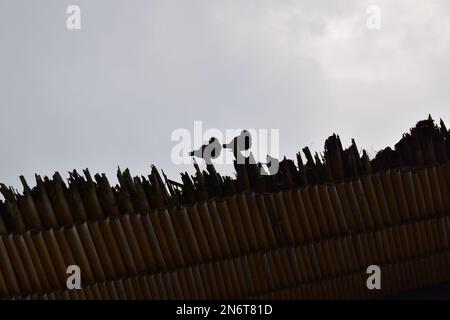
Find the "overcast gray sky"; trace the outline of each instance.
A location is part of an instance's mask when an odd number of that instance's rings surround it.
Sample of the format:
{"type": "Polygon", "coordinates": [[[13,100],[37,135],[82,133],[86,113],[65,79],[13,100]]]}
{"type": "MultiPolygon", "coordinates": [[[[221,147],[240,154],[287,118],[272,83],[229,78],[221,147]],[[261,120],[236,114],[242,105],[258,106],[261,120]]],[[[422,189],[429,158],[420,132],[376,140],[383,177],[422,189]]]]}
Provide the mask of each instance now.
{"type": "Polygon", "coordinates": [[[205,128],[280,128],[280,152],[291,157],[305,145],[322,151],[324,139],[335,131],[347,146],[353,136],[359,145],[372,153],[385,146],[394,144],[409,127],[429,113],[450,123],[450,2],[446,0],[323,1],[277,0],[145,0],[70,0],[0,0],[0,181],[18,187],[21,173],[31,180],[34,173],[49,174],[88,167],[94,172],[104,172],[113,178],[117,166],[129,167],[133,174],[147,174],[151,162],[174,178],[188,166],[176,166],[171,161],[171,132],[177,128],[193,129],[193,120],[202,120],[205,128]],[[66,7],[71,4],[80,5],[82,30],[70,31],[66,28],[66,7]],[[371,3],[381,8],[381,30],[368,30],[366,8],[371,3]]]}

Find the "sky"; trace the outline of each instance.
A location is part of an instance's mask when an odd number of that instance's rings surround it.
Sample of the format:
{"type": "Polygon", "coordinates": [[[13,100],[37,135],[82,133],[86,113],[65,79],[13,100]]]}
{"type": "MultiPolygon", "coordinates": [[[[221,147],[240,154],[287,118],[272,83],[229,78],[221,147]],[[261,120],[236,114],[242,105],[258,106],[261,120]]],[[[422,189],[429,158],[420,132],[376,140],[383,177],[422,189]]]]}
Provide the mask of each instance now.
{"type": "MultiPolygon", "coordinates": [[[[344,0],[315,1],[289,0],[132,0],[39,0],[0,0],[0,182],[20,188],[19,176],[24,175],[31,185],[35,173],[48,176],[59,170],[65,177],[70,170],[88,168],[94,173],[106,173],[114,183],[117,166],[130,169],[133,175],[146,175],[152,163],[178,181],[180,171],[193,171],[191,165],[176,165],[171,158],[171,150],[177,142],[171,141],[171,134],[180,127],[192,131],[195,121],[203,121],[203,128],[216,128],[223,131],[236,128],[279,129],[281,155],[292,157],[304,146],[322,152],[325,139],[333,133],[339,134],[344,145],[349,145],[352,138],[372,155],[382,148],[394,145],[409,128],[429,114],[450,123],[450,2],[446,0],[344,0]],[[78,5],[81,10],[81,30],[67,30],[68,5],[78,5]],[[369,4],[380,7],[381,28],[373,31],[367,27],[369,4]]],[[[218,167],[224,173],[234,172],[229,164],[218,167]]]]}

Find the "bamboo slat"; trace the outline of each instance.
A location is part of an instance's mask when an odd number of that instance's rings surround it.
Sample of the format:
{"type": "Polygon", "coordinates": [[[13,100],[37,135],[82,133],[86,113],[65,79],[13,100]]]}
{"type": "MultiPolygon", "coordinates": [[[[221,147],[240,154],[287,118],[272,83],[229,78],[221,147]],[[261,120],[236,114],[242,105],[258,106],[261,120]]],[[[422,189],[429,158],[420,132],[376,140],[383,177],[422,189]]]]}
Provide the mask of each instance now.
{"type": "Polygon", "coordinates": [[[337,217],[337,214],[331,200],[327,185],[323,185],[318,187],[318,191],[319,197],[321,201],[325,216],[328,222],[330,229],[330,236],[337,236],[345,231],[340,229],[337,217]]]}
{"type": "MultiPolygon", "coordinates": [[[[227,240],[226,241],[229,245],[232,256],[237,256],[242,252],[241,249],[238,236],[235,230],[229,210],[224,201],[220,201],[216,203],[211,203],[216,207],[220,216],[220,220],[216,223],[221,226],[219,230],[224,230],[223,234],[227,240]]],[[[243,241],[241,237],[241,242],[243,241]]]]}
{"type": "Polygon", "coordinates": [[[20,288],[20,292],[32,293],[32,287],[27,273],[21,259],[18,251],[15,245],[12,235],[2,237],[3,243],[0,247],[0,251],[1,249],[6,248],[10,263],[13,268],[16,275],[17,282],[20,288]]]}
{"type": "Polygon", "coordinates": [[[110,225],[111,230],[114,237],[116,239],[117,247],[127,270],[127,274],[134,275],[138,273],[138,270],[135,259],[126,236],[122,225],[119,219],[115,218],[106,220],[106,223],[110,225]]]}
{"type": "MultiPolygon", "coordinates": [[[[95,282],[95,277],[90,264],[79,235],[76,228],[74,227],[66,229],[66,237],[74,255],[75,260],[75,264],[79,266],[83,272],[82,273],[82,279],[83,283],[87,283],[89,284],[95,282]]],[[[39,239],[39,234],[37,234],[35,238],[39,239]]],[[[46,265],[46,269],[50,266],[46,265]]],[[[50,281],[53,277],[49,277],[50,281]]],[[[66,285],[64,283],[60,285],[66,285]]]]}
{"type": "MultiPolygon", "coordinates": [[[[118,261],[113,259],[110,253],[108,247],[114,248],[114,244],[109,243],[107,244],[103,236],[100,228],[98,223],[90,223],[88,227],[97,251],[98,257],[101,262],[105,276],[105,277],[109,279],[119,277],[117,276],[125,274],[125,267],[121,260],[117,265],[112,261],[118,261]]],[[[73,264],[73,262],[66,262],[69,264],[73,264]]]]}
{"type": "MultiPolygon", "coordinates": [[[[43,266],[48,278],[50,284],[52,288],[59,288],[64,284],[59,280],[61,279],[58,275],[54,263],[46,245],[43,237],[41,233],[35,233],[31,235],[31,241],[33,241],[37,252],[41,260],[43,266]]],[[[89,277],[89,281],[93,281],[93,276],[89,277]]],[[[86,269],[90,269],[87,265],[86,269]]],[[[86,274],[90,273],[86,270],[86,274]]]]}
{"type": "MultiPolygon", "coordinates": [[[[169,242],[167,236],[171,237],[171,243],[173,243],[172,250],[176,250],[179,260],[180,258],[180,250],[178,246],[177,241],[174,237],[173,233],[166,235],[162,228],[159,214],[151,214],[143,217],[146,221],[147,232],[148,231],[150,235],[153,234],[155,235],[155,242],[157,242],[161,250],[164,261],[168,269],[175,269],[176,265],[173,255],[169,247],[169,242]]],[[[153,244],[156,246],[156,243],[153,244]]]]}
{"type": "Polygon", "coordinates": [[[246,225],[244,224],[244,220],[243,213],[240,212],[236,199],[236,196],[232,196],[224,199],[224,206],[229,213],[231,218],[232,223],[238,239],[241,253],[246,253],[250,252],[250,247],[247,232],[246,225]]]}
{"type": "Polygon", "coordinates": [[[39,278],[39,280],[44,291],[49,291],[51,288],[51,284],[48,276],[44,267],[44,265],[41,260],[41,258],[35,246],[30,232],[28,232],[23,235],[22,235],[26,245],[28,249],[37,273],[39,278]]]}
{"type": "Polygon", "coordinates": [[[52,229],[49,230],[42,233],[42,237],[44,241],[47,248],[49,254],[52,260],[53,265],[60,284],[64,284],[66,281],[66,276],[67,278],[66,271],[68,266],[65,262],[61,249],[57,241],[54,233],[52,229]]]}
{"type": "Polygon", "coordinates": [[[146,232],[143,224],[140,215],[133,215],[129,216],[130,222],[133,229],[136,237],[136,241],[139,246],[141,252],[146,265],[146,269],[152,272],[159,270],[166,270],[165,265],[161,263],[158,266],[158,262],[156,260],[155,253],[146,235],[146,232]]]}
{"type": "MultiPolygon", "coordinates": [[[[390,268],[393,274],[389,289],[394,293],[448,280],[448,271],[443,271],[448,265],[446,253],[450,246],[450,220],[447,204],[448,183],[446,165],[413,170],[394,170],[358,178],[342,183],[278,191],[265,194],[245,193],[220,199],[197,203],[192,206],[177,206],[145,213],[120,214],[111,219],[94,213],[96,222],[85,222],[73,224],[77,216],[70,201],[61,200],[68,191],[61,186],[58,192],[48,179],[39,183],[40,210],[47,205],[53,206],[57,226],[43,231],[25,232],[32,225],[38,225],[36,218],[22,220],[25,228],[14,222],[10,225],[19,231],[17,235],[6,234],[0,240],[0,295],[9,297],[44,292],[40,297],[51,299],[77,299],[82,297],[90,299],[173,299],[242,298],[271,292],[275,295],[292,297],[297,293],[289,289],[305,285],[306,291],[299,291],[301,296],[330,298],[357,295],[364,298],[375,296],[362,290],[358,278],[368,265],[375,264],[390,268]],[[79,295],[65,290],[66,269],[69,264],[81,265],[84,289],[79,295]],[[438,274],[427,277],[420,274],[429,265],[438,274]],[[345,285],[349,292],[337,286],[340,280],[355,273],[345,285]],[[148,274],[145,284],[137,280],[148,274]]],[[[89,188],[82,192],[85,207],[103,206],[106,200],[96,200],[89,188]]],[[[130,189],[133,206],[144,208],[143,193],[138,200],[133,192],[144,192],[130,189]]],[[[18,197],[16,210],[31,212],[31,206],[18,197]]],[[[38,214],[44,225],[51,223],[51,215],[38,214]]],[[[16,200],[13,195],[9,201],[13,204],[16,200]]]]}
{"type": "MultiPolygon", "coordinates": [[[[34,264],[29,250],[24,240],[22,235],[14,235],[13,238],[17,249],[19,253],[25,269],[25,271],[28,276],[30,283],[32,292],[44,291],[44,289],[39,278],[38,273],[34,264]]],[[[1,286],[1,278],[0,280],[0,288],[1,286]]]]}
{"type": "Polygon", "coordinates": [[[144,258],[140,247],[135,233],[130,221],[130,215],[121,215],[118,219],[118,221],[122,227],[124,234],[129,245],[130,250],[136,265],[137,273],[141,273],[148,270],[144,260],[144,258]]]}
{"type": "Polygon", "coordinates": [[[240,194],[233,198],[237,202],[237,206],[239,213],[242,217],[243,227],[244,231],[247,236],[248,243],[249,247],[249,252],[253,252],[261,248],[260,247],[257,238],[254,224],[252,218],[246,198],[245,194],[240,194]]]}
{"type": "Polygon", "coordinates": [[[77,226],[76,230],[81,241],[85,252],[93,273],[94,277],[97,281],[102,281],[106,279],[105,272],[94,242],[86,223],[77,226]]]}

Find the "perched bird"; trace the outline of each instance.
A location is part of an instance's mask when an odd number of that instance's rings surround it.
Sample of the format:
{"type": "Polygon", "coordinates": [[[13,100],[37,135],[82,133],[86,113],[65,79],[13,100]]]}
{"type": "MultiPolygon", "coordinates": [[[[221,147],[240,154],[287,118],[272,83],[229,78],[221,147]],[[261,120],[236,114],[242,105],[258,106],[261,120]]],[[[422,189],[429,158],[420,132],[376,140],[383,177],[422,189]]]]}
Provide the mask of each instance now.
{"type": "Polygon", "coordinates": [[[212,137],[207,145],[203,145],[197,150],[195,150],[189,153],[190,156],[192,156],[204,159],[207,164],[212,164],[211,160],[216,158],[220,155],[222,146],[221,145],[216,138],[212,137]]]}
{"type": "Polygon", "coordinates": [[[268,168],[269,173],[267,174],[271,175],[274,175],[278,173],[279,167],[279,160],[270,156],[271,155],[267,155],[266,158],[267,162],[266,164],[268,168]]]}
{"type": "Polygon", "coordinates": [[[243,130],[239,136],[235,137],[232,141],[227,144],[223,144],[223,148],[230,149],[231,149],[236,159],[238,159],[238,154],[242,153],[241,152],[241,151],[245,151],[250,149],[252,145],[252,141],[250,132],[246,130],[243,130]]]}

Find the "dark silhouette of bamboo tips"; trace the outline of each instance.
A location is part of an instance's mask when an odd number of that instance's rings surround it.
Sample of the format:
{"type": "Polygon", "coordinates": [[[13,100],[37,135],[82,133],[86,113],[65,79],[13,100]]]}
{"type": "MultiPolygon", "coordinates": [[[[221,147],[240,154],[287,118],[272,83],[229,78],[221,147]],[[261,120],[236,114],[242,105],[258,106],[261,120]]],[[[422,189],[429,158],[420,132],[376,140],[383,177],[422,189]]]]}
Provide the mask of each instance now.
{"type": "Polygon", "coordinates": [[[262,164],[247,160],[242,164],[235,162],[236,178],[220,175],[211,163],[204,170],[194,161],[195,174],[181,173],[181,183],[171,180],[152,165],[149,176],[132,176],[128,169],[117,171],[118,185],[112,187],[105,174],[92,176],[88,170],[70,172],[66,183],[58,172],[51,177],[35,176],[36,185],[31,188],[24,177],[20,177],[23,187],[22,193],[1,184],[0,191],[5,199],[0,202],[0,297],[22,297],[56,299],[133,298],[146,299],[263,298],[347,298],[372,298],[378,293],[359,290],[354,284],[365,283],[365,268],[372,263],[382,265],[388,286],[383,294],[393,294],[449,280],[450,246],[448,235],[450,228],[450,135],[442,120],[438,126],[429,118],[419,122],[393,147],[382,150],[371,161],[364,150],[359,151],[354,139],[346,150],[335,133],[326,140],[323,154],[313,153],[307,148],[303,149],[304,159],[299,152],[295,161],[285,158],[280,161],[278,173],[271,175],[261,175],[262,164]],[[65,266],[78,263],[83,271],[83,289],[76,293],[65,289],[65,266]],[[414,281],[401,283],[395,279],[405,273],[414,281]],[[423,265],[430,267],[431,272],[424,272],[423,265]]]}
{"type": "Polygon", "coordinates": [[[52,178],[36,176],[36,185],[33,189],[29,187],[24,177],[21,177],[23,188],[22,194],[4,185],[0,186],[0,191],[5,199],[0,206],[0,232],[20,232],[72,225],[76,222],[95,221],[124,214],[145,213],[151,210],[212,199],[217,199],[243,192],[273,192],[298,187],[312,186],[329,182],[338,182],[353,178],[400,167],[418,167],[445,163],[449,160],[450,144],[450,135],[442,119],[439,127],[435,125],[433,119],[429,118],[420,122],[396,144],[394,149],[388,148],[381,150],[371,161],[365,150],[359,151],[353,139],[349,148],[344,149],[338,135],[334,134],[326,140],[324,152],[322,156],[317,153],[313,155],[307,147],[303,149],[305,164],[300,153],[297,154],[297,165],[291,160],[284,158],[277,173],[273,175],[261,175],[261,164],[253,163],[247,159],[244,164],[238,164],[235,160],[236,178],[222,177],[210,163],[203,172],[194,160],[195,175],[191,176],[187,173],[181,174],[181,183],[169,179],[163,174],[163,179],[155,167],[151,166],[151,174],[147,177],[132,177],[129,170],[117,170],[118,186],[111,186],[106,176],[97,174],[92,178],[88,170],[83,171],[84,176],[79,175],[76,171],[71,172],[67,185],[59,173],[55,173],[52,178]]]}

